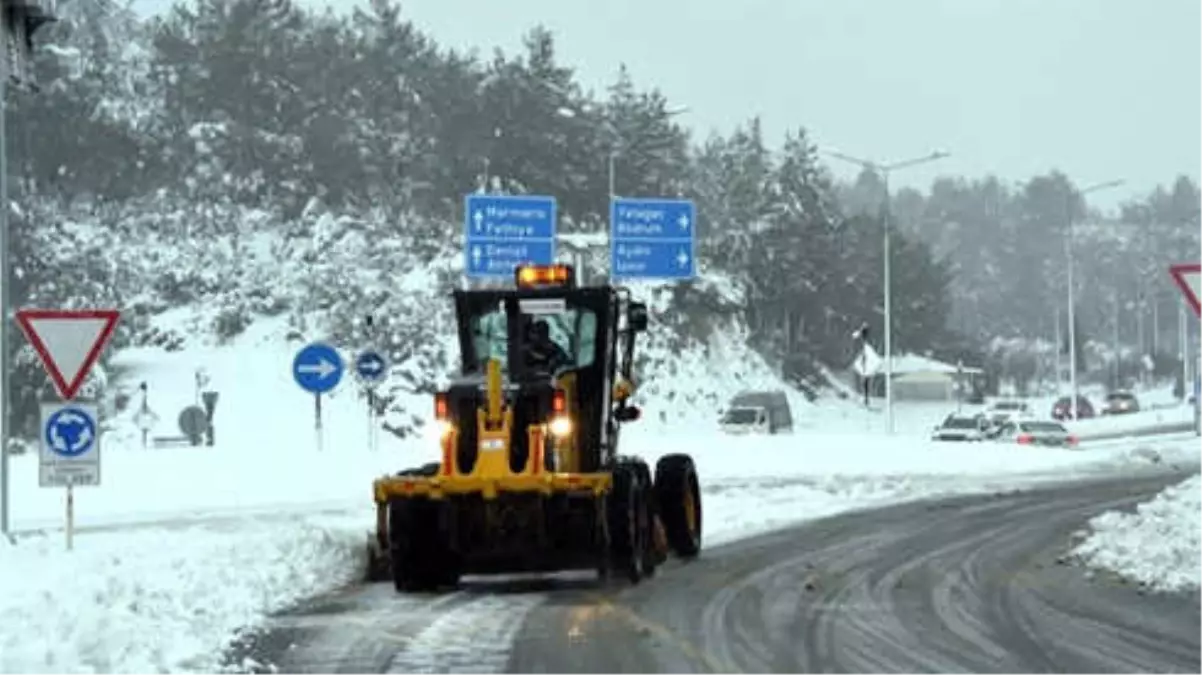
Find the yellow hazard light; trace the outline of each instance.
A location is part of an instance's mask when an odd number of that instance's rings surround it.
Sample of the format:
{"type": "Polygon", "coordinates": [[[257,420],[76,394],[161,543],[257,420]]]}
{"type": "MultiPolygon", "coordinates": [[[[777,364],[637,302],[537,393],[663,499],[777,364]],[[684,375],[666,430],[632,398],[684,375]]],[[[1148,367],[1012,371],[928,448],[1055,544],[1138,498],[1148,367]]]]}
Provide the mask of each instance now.
{"type": "Polygon", "coordinates": [[[563,264],[556,264],[543,266],[520,266],[516,268],[515,273],[516,283],[519,288],[527,288],[572,286],[574,282],[574,271],[571,266],[563,264]]]}

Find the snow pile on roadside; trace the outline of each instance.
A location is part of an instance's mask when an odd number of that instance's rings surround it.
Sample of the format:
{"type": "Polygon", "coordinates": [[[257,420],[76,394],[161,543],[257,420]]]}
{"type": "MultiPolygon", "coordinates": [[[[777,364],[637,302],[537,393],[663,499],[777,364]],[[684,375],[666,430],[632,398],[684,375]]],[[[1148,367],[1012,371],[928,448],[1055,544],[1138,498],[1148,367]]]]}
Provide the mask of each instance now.
{"type": "Polygon", "coordinates": [[[0,672],[212,672],[221,667],[221,653],[239,629],[256,624],[266,615],[307,597],[337,588],[362,574],[362,557],[364,517],[353,520],[310,517],[253,521],[243,520],[220,524],[78,535],[73,552],[66,553],[62,536],[22,539],[15,545],[0,539],[0,615],[0,672]]]}
{"type": "Polygon", "coordinates": [[[1134,513],[1111,511],[1090,520],[1091,533],[1072,553],[1091,567],[1108,570],[1157,590],[1173,591],[1199,588],[1202,569],[1202,476],[1196,476],[1167,489],[1150,501],[1139,505],[1134,513]]]}

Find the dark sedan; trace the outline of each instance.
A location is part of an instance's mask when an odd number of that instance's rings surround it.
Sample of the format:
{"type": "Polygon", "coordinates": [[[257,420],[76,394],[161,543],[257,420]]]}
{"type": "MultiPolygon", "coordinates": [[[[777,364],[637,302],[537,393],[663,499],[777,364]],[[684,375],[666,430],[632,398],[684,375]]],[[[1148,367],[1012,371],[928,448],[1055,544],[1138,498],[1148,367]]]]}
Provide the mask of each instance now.
{"type": "MultiPolygon", "coordinates": [[[[1062,421],[1070,419],[1073,419],[1070,397],[1063,397],[1056,401],[1052,408],[1051,415],[1054,419],[1062,421]]],[[[1083,396],[1077,396],[1077,419],[1087,419],[1096,417],[1096,413],[1088,399],[1083,396]]]]}

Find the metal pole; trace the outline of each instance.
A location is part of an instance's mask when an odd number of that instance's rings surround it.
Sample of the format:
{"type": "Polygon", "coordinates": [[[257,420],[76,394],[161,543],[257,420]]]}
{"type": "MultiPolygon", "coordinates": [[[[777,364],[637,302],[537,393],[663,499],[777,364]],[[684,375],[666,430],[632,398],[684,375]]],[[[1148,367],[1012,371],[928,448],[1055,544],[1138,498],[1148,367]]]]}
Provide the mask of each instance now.
{"type": "Polygon", "coordinates": [[[613,200],[616,196],[616,152],[610,151],[608,158],[608,192],[610,200],[613,200]]]}
{"type": "Polygon", "coordinates": [[[891,310],[891,245],[889,191],[889,170],[882,170],[882,176],[884,191],[883,218],[884,316],[885,385],[887,422],[887,430],[890,435],[894,432],[893,388],[892,333],[891,310]]]}
{"type": "Polygon", "coordinates": [[[1068,326],[1070,383],[1070,403],[1071,419],[1078,420],[1078,415],[1077,399],[1078,395],[1077,368],[1076,337],[1074,297],[1074,268],[1072,252],[1073,226],[1072,206],[1070,201],[1068,213],[1068,229],[1065,244],[1067,263],[1068,326]]]}
{"type": "Polygon", "coordinates": [[[1059,308],[1056,308],[1054,322],[1054,337],[1055,369],[1054,376],[1055,394],[1058,398],[1062,392],[1062,376],[1063,368],[1061,355],[1063,348],[1061,329],[1060,314],[1059,308]]]}
{"type": "Polygon", "coordinates": [[[9,74],[7,52],[8,26],[0,20],[0,47],[4,53],[0,57],[0,533],[6,536],[10,534],[9,485],[10,481],[9,462],[9,397],[11,372],[9,319],[11,311],[9,233],[9,208],[6,136],[6,106],[9,74]]]}
{"type": "Polygon", "coordinates": [[[1118,294],[1116,292],[1112,299],[1112,341],[1113,361],[1112,388],[1116,389],[1120,388],[1120,376],[1121,372],[1120,368],[1121,360],[1120,356],[1121,352],[1119,342],[1119,319],[1120,321],[1118,294]]]}
{"type": "Polygon", "coordinates": [[[1192,387],[1192,383],[1189,376],[1190,372],[1189,363],[1188,336],[1187,320],[1185,310],[1185,306],[1183,304],[1179,306],[1178,316],[1179,330],[1179,348],[1182,365],[1182,401],[1188,400],[1189,392],[1192,387]]]}

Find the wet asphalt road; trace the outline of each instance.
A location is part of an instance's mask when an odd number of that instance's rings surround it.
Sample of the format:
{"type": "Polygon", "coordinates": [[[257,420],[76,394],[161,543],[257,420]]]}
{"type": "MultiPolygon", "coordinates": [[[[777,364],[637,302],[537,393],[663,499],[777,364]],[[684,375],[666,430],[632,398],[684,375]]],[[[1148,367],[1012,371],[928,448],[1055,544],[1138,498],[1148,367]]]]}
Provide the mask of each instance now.
{"type": "Polygon", "coordinates": [[[704,551],[696,562],[669,564],[641,585],[600,587],[588,578],[468,580],[460,591],[439,596],[400,596],[387,583],[350,588],[280,616],[240,648],[237,655],[295,672],[1201,672],[1199,593],[1153,594],[1103,574],[1090,579],[1079,567],[1058,562],[1091,516],[1114,508],[1129,508],[1189,474],[1173,474],[909,504],[840,516],[704,551]]]}

